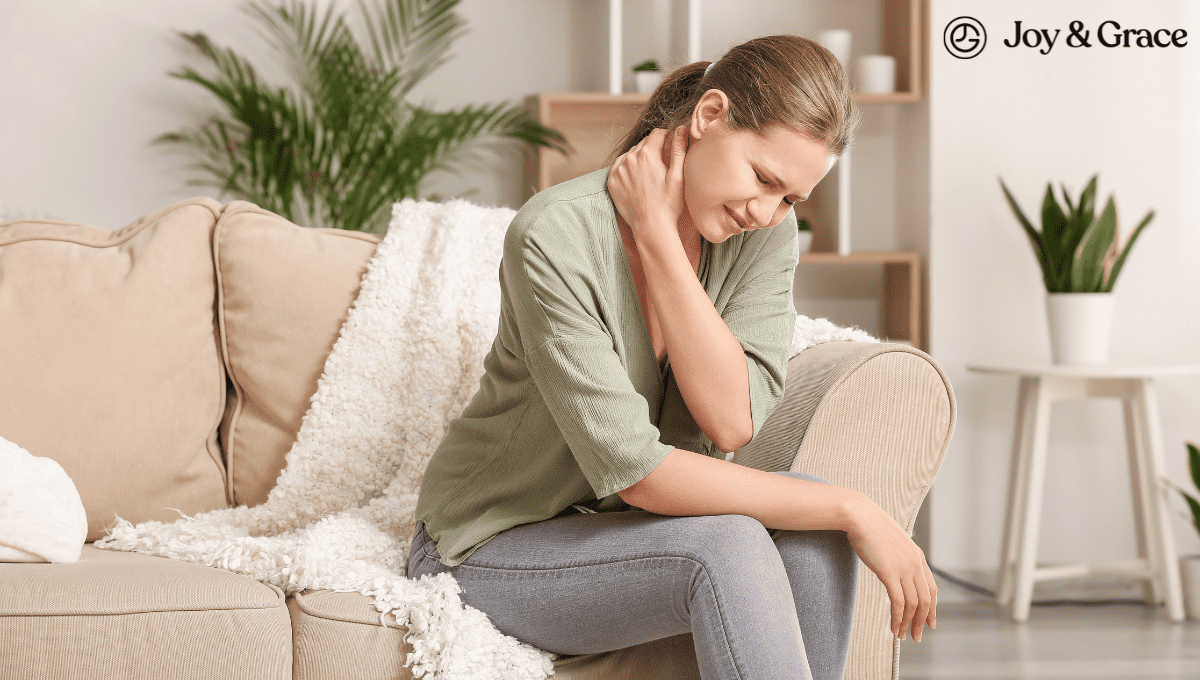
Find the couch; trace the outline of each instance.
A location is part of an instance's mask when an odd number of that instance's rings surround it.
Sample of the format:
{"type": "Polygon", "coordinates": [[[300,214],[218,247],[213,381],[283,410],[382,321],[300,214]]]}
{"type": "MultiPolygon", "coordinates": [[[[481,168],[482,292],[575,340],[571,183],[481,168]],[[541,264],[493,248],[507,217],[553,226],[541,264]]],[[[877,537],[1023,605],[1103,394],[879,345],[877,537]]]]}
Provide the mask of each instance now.
{"type": "MultiPolygon", "coordinates": [[[[93,548],[117,515],[132,521],[170,521],[210,509],[262,503],[283,467],[287,453],[379,236],[342,231],[304,229],[248,202],[222,203],[203,197],[185,200],[114,230],[60,221],[20,220],[0,223],[0,434],[35,454],[56,459],[76,483],[88,515],[88,541],[77,564],[0,564],[0,675],[6,678],[104,677],[109,678],[407,678],[401,629],[380,626],[378,611],[358,593],[303,592],[290,596],[270,585],[222,570],[169,559],[93,548]]],[[[735,462],[771,470],[798,469],[865,492],[910,531],[944,455],[955,423],[955,398],[945,375],[931,356],[903,344],[835,342],[816,345],[790,360],[785,398],[755,439],[734,455],[735,462]]],[[[682,635],[606,654],[559,658],[555,676],[571,680],[610,678],[698,678],[690,636],[682,635]]],[[[882,584],[864,567],[859,584],[847,679],[898,678],[899,641],[889,631],[890,608],[882,584]]]]}

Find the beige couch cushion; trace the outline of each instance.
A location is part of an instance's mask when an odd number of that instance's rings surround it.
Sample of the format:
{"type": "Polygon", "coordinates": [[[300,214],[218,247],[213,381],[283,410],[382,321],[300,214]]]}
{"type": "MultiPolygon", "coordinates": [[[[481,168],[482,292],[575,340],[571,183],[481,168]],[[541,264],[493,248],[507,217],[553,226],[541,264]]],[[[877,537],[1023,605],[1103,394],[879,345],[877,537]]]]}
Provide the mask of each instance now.
{"type": "Polygon", "coordinates": [[[227,506],[217,431],[224,407],[225,376],[217,342],[213,310],[216,294],[211,239],[221,205],[210,198],[193,198],[173,205],[115,231],[81,224],[41,220],[8,221],[0,225],[0,435],[37,455],[58,461],[77,486],[88,516],[88,542],[102,537],[117,515],[134,522],[179,519],[179,511],[189,514],[227,506]]]}
{"type": "Polygon", "coordinates": [[[292,669],[290,619],[282,590],[220,569],[153,556],[105,551],[87,545],[78,564],[0,564],[0,667],[4,678],[74,678],[97,677],[146,678],[290,678],[292,669]]]}
{"type": "MultiPolygon", "coordinates": [[[[292,614],[295,669],[294,680],[338,680],[351,677],[360,680],[411,680],[412,674],[404,667],[405,656],[412,648],[402,640],[406,631],[392,623],[387,628],[381,625],[379,613],[368,598],[356,593],[343,593],[328,591],[299,592],[287,601],[292,614]]],[[[612,652],[560,658],[555,663],[554,677],[559,680],[641,680],[649,678],[670,678],[674,680],[700,680],[691,634],[683,634],[612,652]]]]}
{"type": "Polygon", "coordinates": [[[381,236],[339,230],[303,228],[251,203],[238,200],[227,205],[216,229],[216,257],[219,279],[218,315],[228,371],[233,389],[220,430],[229,474],[229,493],[236,505],[253,505],[264,502],[283,468],[328,356],[359,288],[361,279],[381,236]]]}

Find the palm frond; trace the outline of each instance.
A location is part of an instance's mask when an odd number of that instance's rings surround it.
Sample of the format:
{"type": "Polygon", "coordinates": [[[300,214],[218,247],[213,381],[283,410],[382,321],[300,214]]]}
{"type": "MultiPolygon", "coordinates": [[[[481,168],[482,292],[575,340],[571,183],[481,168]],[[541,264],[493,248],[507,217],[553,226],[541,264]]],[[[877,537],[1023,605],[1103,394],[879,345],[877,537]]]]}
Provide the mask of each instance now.
{"type": "Polygon", "coordinates": [[[405,98],[413,87],[448,60],[451,44],[466,32],[465,22],[454,12],[458,0],[386,0],[381,4],[373,4],[363,0],[358,0],[359,12],[370,41],[375,59],[381,67],[398,71],[405,76],[398,81],[394,95],[399,98],[405,98]]]}
{"type": "Polygon", "coordinates": [[[262,0],[252,0],[243,6],[243,11],[261,24],[259,31],[286,61],[290,71],[303,90],[313,96],[317,81],[316,76],[322,56],[332,44],[349,37],[349,30],[344,17],[334,15],[335,3],[330,3],[320,18],[316,9],[296,0],[290,0],[284,5],[272,5],[262,0]]]}
{"type": "Polygon", "coordinates": [[[566,150],[564,136],[533,121],[523,108],[508,103],[470,106],[442,113],[411,105],[403,99],[413,86],[448,59],[450,45],[466,28],[454,11],[458,0],[389,0],[375,5],[359,0],[358,6],[370,45],[360,44],[345,17],[330,5],[323,14],[300,0],[274,5],[262,0],[252,0],[243,8],[287,62],[299,87],[276,87],[261,81],[250,62],[229,49],[219,47],[201,33],[180,33],[204,57],[211,75],[189,65],[168,74],[201,87],[214,97],[222,110],[200,126],[158,136],[154,141],[184,148],[196,158],[191,167],[221,191],[255,203],[298,223],[361,230],[381,230],[391,202],[419,195],[423,178],[435,169],[450,169],[471,150],[525,143],[566,150]]]}

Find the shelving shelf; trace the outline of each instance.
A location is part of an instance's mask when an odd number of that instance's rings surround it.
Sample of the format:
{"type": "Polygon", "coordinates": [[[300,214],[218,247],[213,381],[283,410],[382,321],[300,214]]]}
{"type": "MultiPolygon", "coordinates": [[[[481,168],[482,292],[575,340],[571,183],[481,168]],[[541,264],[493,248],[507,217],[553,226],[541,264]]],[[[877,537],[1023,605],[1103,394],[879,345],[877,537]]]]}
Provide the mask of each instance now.
{"type": "MultiPolygon", "coordinates": [[[[525,176],[526,198],[543,189],[606,166],[608,156],[621,137],[631,128],[647,102],[649,95],[637,93],[613,94],[597,92],[536,93],[527,98],[526,105],[537,120],[562,132],[573,150],[568,156],[541,147],[527,154],[525,176]]],[[[890,251],[838,253],[825,251],[836,250],[836,232],[820,214],[823,201],[817,191],[806,203],[797,205],[796,214],[819,226],[814,233],[813,251],[800,257],[800,266],[837,265],[883,265],[881,336],[923,349],[924,320],[921,293],[921,265],[919,253],[890,251]]],[[[862,104],[913,104],[921,102],[927,77],[927,38],[923,29],[928,0],[881,0],[882,29],[880,50],[896,59],[896,92],[887,94],[853,93],[854,102],[862,104]]]]}
{"type": "Polygon", "coordinates": [[[925,350],[922,334],[924,323],[921,299],[922,284],[921,255],[917,252],[895,251],[861,251],[843,255],[833,252],[812,252],[800,254],[798,267],[826,265],[883,265],[882,294],[880,302],[881,337],[891,341],[904,343],[919,349],[925,350]]]}

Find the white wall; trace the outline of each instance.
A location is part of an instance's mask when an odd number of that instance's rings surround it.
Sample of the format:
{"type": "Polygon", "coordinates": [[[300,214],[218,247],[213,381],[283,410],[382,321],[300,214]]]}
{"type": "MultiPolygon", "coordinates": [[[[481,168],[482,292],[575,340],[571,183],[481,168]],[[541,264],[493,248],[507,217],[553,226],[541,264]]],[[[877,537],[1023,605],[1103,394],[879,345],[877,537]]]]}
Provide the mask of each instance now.
{"type": "MultiPolygon", "coordinates": [[[[141,215],[195,194],[220,198],[214,188],[187,187],[186,159],[165,147],[149,145],[153,137],[200,121],[215,109],[212,97],[195,85],[165,76],[184,63],[203,64],[173,31],[204,32],[220,45],[231,47],[260,67],[270,81],[282,82],[274,54],[236,0],[181,1],[3,0],[0,22],[0,157],[0,213],[36,214],[119,228],[141,215]]],[[[524,0],[499,3],[470,0],[460,7],[470,30],[451,50],[455,57],[413,93],[416,100],[447,108],[470,102],[519,101],[532,91],[568,91],[575,62],[591,56],[570,48],[572,19],[584,1],[524,0]]],[[[510,204],[519,193],[519,154],[496,158],[487,154],[469,169],[467,182],[437,177],[427,190],[447,194],[466,193],[481,203],[510,204]]]]}
{"type": "MultiPolygon", "coordinates": [[[[1115,191],[1122,228],[1128,230],[1151,207],[1157,215],[1136,243],[1117,282],[1113,360],[1131,363],[1200,362],[1200,232],[1193,203],[1200,181],[1200,3],[1077,0],[1041,1],[932,0],[930,130],[931,350],[953,381],[959,409],[957,431],[933,492],[933,560],[944,567],[994,568],[998,561],[1016,395],[1016,380],[967,373],[967,363],[1050,360],[1040,271],[1029,242],[1007,207],[996,177],[1002,176],[1027,214],[1038,214],[1047,181],[1066,184],[1076,196],[1093,173],[1099,172],[1099,199],[1115,191]],[[1108,49],[1095,44],[1095,26],[1108,18],[1128,27],[1187,28],[1190,42],[1185,49],[1108,49]],[[1092,30],[1092,48],[1067,49],[1061,39],[1048,55],[1002,45],[1013,36],[1015,19],[1027,27],[1063,28],[1076,19],[1092,30]],[[981,55],[968,61],[951,57],[942,46],[942,30],[952,18],[971,15],[987,26],[989,42],[981,55]]],[[[1049,463],[1039,559],[1050,562],[1101,562],[1136,556],[1119,406],[1115,399],[1060,402],[1052,414],[1049,463]]],[[[1200,443],[1200,376],[1164,378],[1157,381],[1169,478],[1187,483],[1184,440],[1200,443]]],[[[1200,549],[1195,532],[1180,518],[1173,527],[1183,553],[1200,549]]]]}
{"type": "MultiPolygon", "coordinates": [[[[201,194],[220,198],[213,188],[187,186],[186,157],[148,143],[157,135],[197,123],[213,110],[213,99],[199,87],[165,76],[184,63],[202,64],[174,34],[175,30],[199,31],[246,56],[276,82],[283,82],[272,52],[236,0],[120,0],[112,3],[95,0],[3,0],[0,28],[0,145],[0,214],[34,214],[115,227],[188,196],[201,194]]],[[[441,108],[505,100],[519,103],[532,92],[607,90],[607,3],[603,0],[465,0],[459,7],[469,32],[453,46],[453,58],[413,92],[413,99],[441,108]]],[[[731,44],[763,33],[790,32],[813,36],[826,27],[847,26],[856,31],[856,54],[878,42],[877,0],[848,1],[837,14],[818,1],[764,0],[743,4],[704,0],[702,52],[706,59],[718,56],[731,44]]],[[[628,66],[650,56],[674,66],[686,57],[683,16],[687,0],[625,0],[625,60],[628,66]]],[[[426,192],[467,197],[480,203],[517,206],[522,198],[520,155],[484,153],[456,177],[441,173],[431,176],[426,192]]]]}

